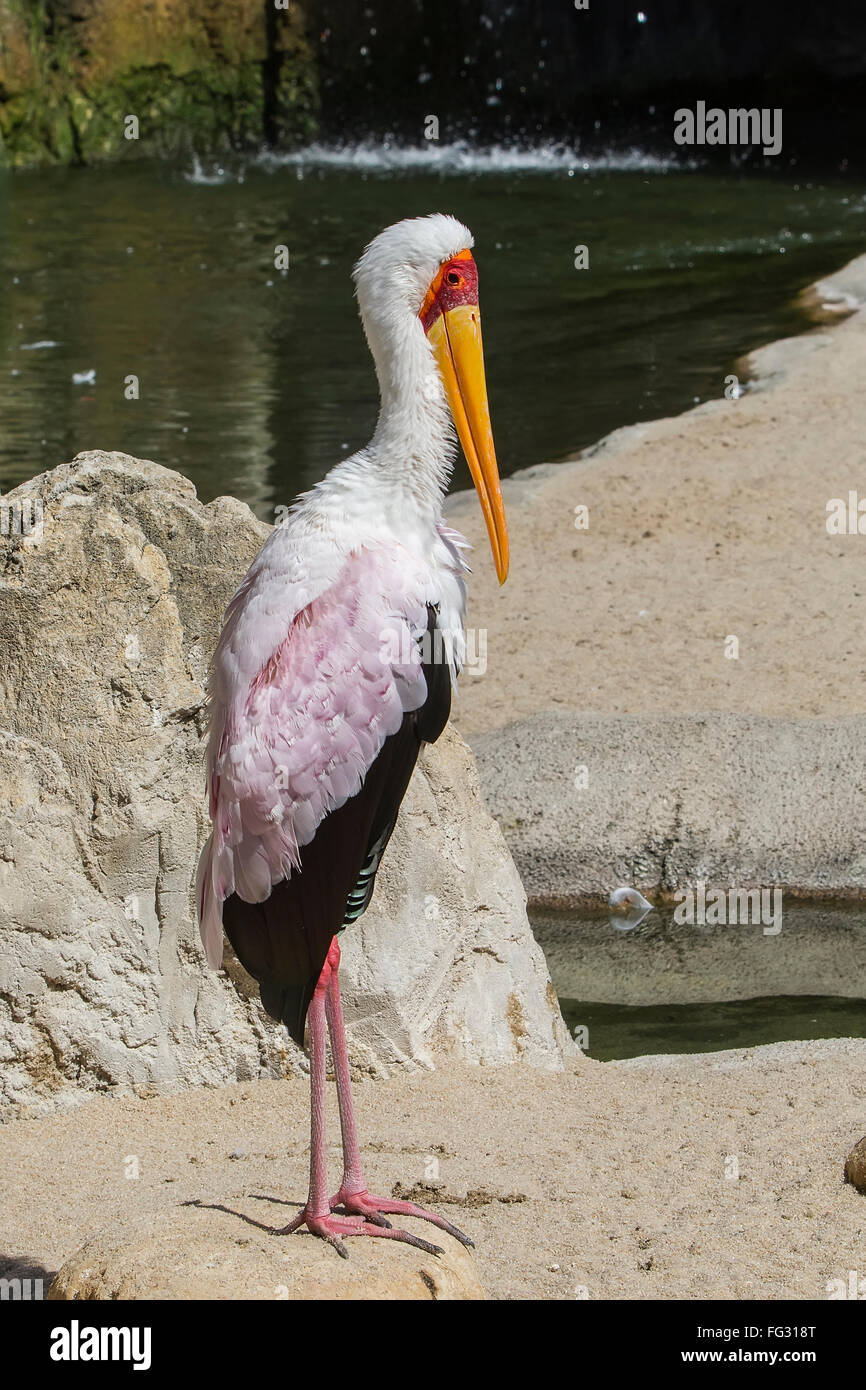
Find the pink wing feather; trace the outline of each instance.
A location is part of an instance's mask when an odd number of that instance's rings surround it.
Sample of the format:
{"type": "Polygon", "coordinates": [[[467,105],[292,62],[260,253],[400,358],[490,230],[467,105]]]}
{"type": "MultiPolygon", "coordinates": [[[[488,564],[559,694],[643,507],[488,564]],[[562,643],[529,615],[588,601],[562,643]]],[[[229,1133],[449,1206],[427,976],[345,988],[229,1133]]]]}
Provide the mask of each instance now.
{"type": "Polygon", "coordinates": [[[417,639],[427,631],[427,602],[436,602],[429,575],[405,549],[396,545],[367,546],[342,561],[324,560],[315,581],[291,582],[291,563],[278,569],[267,552],[280,533],[273,534],[230,604],[213,663],[210,686],[212,706],[208,767],[212,832],[201,854],[197,882],[201,932],[209,963],[217,968],[222,960],[222,903],[234,891],[247,902],[264,902],[274,885],[298,868],[298,848],[311,842],[321,819],[356,793],[387,737],[399,729],[405,712],[422,706],[427,694],[417,639]]]}

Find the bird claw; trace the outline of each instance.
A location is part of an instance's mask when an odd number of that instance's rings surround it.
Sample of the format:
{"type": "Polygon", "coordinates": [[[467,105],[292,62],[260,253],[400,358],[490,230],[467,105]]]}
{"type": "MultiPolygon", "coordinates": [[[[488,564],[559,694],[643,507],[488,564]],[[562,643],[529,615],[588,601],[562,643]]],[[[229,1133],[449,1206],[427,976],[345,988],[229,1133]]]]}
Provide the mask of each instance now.
{"type": "Polygon", "coordinates": [[[366,1221],[378,1224],[383,1214],[409,1216],[428,1221],[441,1229],[468,1248],[474,1248],[474,1242],[455,1226],[444,1218],[413,1203],[392,1198],[382,1198],[374,1197],[365,1190],[360,1192],[350,1193],[341,1189],[330,1201],[331,1210],[340,1205],[348,1214],[362,1216],[366,1221]]]}
{"type": "Polygon", "coordinates": [[[332,1211],[324,1215],[315,1216],[304,1208],[290,1224],[275,1233],[279,1235],[293,1233],[304,1225],[310,1233],[323,1239],[334,1248],[342,1258],[348,1258],[348,1252],[340,1237],[373,1236],[395,1239],[433,1255],[442,1255],[442,1248],[404,1230],[392,1228],[391,1224],[376,1210],[366,1213],[361,1212],[338,1215],[332,1211]]]}
{"type": "Polygon", "coordinates": [[[372,1210],[365,1213],[357,1213],[360,1214],[365,1214],[367,1221],[378,1226],[386,1228],[392,1228],[392,1223],[378,1210],[372,1210]]]}

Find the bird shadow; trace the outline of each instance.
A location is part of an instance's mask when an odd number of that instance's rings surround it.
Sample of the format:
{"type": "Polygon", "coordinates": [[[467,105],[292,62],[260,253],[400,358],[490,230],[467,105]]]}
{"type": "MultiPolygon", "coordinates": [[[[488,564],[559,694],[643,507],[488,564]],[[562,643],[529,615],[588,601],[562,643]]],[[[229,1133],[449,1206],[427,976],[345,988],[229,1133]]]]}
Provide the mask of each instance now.
{"type": "MultiPolygon", "coordinates": [[[[183,1206],[220,1211],[226,1214],[231,1215],[260,1230],[267,1234],[274,1235],[283,1234],[285,1227],[276,1228],[254,1218],[241,1211],[231,1208],[220,1202],[206,1202],[200,1199],[191,1199],[182,1203],[183,1206]]],[[[303,1207],[303,1203],[261,1194],[248,1194],[253,1199],[272,1202],[293,1207],[300,1211],[303,1207]]]]}

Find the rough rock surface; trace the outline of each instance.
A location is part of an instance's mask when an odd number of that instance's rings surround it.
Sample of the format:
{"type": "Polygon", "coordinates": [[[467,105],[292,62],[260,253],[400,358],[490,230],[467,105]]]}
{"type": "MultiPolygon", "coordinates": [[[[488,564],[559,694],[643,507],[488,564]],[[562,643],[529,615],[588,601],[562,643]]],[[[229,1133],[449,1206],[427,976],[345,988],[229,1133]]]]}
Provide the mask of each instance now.
{"type": "Polygon", "coordinates": [[[853,896],[866,893],[866,777],[862,757],[866,719],[776,719],[725,713],[665,716],[598,715],[564,712],[543,714],[472,739],[488,804],[504,831],[531,899],[553,905],[583,898],[605,900],[614,886],[624,882],[646,893],[668,893],[702,879],[711,885],[778,886],[801,894],[853,896]]]}
{"type": "Polygon", "coordinates": [[[305,1233],[279,1236],[273,1233],[294,1216],[294,1210],[239,1195],[212,1205],[174,1207],[157,1215],[139,1216],[120,1228],[99,1233],[65,1262],[48,1291],[49,1300],[246,1300],[311,1301],[320,1299],[378,1301],[433,1301],[480,1300],[484,1297],[471,1253],[457,1241],[420,1220],[408,1220],[404,1228],[440,1246],[442,1255],[432,1255],[395,1241],[362,1237],[348,1241],[349,1258],[345,1260],[324,1242],[305,1233]]]}
{"type": "MultiPolygon", "coordinates": [[[[193,916],[193,880],[198,851],[206,833],[202,732],[202,684],[224,606],[268,530],[245,505],[225,496],[203,507],[187,479],[151,463],[94,451],[9,493],[6,504],[42,501],[42,535],[3,537],[0,555],[0,943],[0,1092],[6,1103],[45,1109],[98,1089],[210,1084],[282,1074],[302,1063],[300,1055],[262,1013],[251,981],[234,961],[219,975],[206,971],[193,916]]],[[[345,939],[345,993],[355,1062],[376,1071],[387,1063],[431,1065],[438,1054],[488,1063],[515,1060],[556,1068],[569,1045],[544,963],[526,922],[524,893],[499,831],[481,803],[471,756],[457,734],[450,731],[427,753],[412,785],[368,915],[345,939]]]]}

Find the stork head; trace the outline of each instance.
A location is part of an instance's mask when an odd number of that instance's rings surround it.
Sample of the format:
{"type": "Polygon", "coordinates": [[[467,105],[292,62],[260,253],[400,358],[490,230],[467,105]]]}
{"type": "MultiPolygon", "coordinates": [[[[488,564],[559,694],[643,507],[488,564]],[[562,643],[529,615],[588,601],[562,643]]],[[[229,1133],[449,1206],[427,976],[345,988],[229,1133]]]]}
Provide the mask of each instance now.
{"type": "Polygon", "coordinates": [[[500,584],[506,580],[509,564],[508,534],[488,407],[478,296],[478,272],[472,253],[473,237],[469,230],[452,216],[437,214],[399,222],[385,229],[369,244],[354,271],[360,311],[381,379],[383,350],[390,346],[394,371],[410,358],[414,342],[419,340],[435,361],[444,394],[480,500],[500,584]]]}

